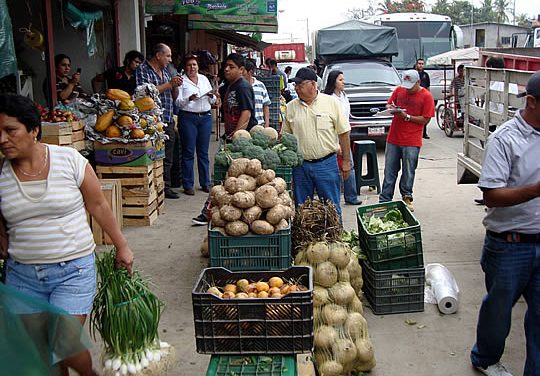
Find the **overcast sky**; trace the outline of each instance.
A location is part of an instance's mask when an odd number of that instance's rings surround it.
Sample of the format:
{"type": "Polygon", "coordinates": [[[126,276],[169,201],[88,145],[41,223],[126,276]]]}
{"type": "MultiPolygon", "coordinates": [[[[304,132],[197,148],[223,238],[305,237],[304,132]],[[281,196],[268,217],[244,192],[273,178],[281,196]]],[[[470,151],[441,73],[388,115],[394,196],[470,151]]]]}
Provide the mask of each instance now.
{"type": "MultiPolygon", "coordinates": [[[[308,27],[310,33],[315,30],[342,22],[347,20],[347,10],[354,8],[367,8],[369,4],[369,0],[278,0],[278,7],[279,11],[278,16],[279,30],[279,34],[264,34],[263,40],[276,43],[301,42],[306,42],[308,27]]],[[[515,0],[516,15],[523,13],[527,14],[531,18],[536,18],[536,14],[540,14],[539,0],[515,0]]],[[[471,0],[476,7],[481,4],[481,0],[471,0]]],[[[375,9],[380,0],[373,0],[375,9]]],[[[426,0],[430,4],[434,3],[434,0],[426,0]]],[[[512,7],[513,1],[509,0],[512,7]]]]}

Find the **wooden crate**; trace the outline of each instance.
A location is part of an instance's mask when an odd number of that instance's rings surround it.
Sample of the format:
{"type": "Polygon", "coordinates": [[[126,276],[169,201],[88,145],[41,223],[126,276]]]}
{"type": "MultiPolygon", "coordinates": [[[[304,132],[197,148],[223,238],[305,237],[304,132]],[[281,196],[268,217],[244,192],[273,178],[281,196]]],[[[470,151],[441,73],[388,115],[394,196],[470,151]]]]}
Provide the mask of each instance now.
{"type": "Polygon", "coordinates": [[[99,178],[112,178],[120,180],[122,185],[121,195],[122,199],[123,223],[126,226],[145,226],[153,224],[158,215],[158,196],[154,179],[154,172],[153,165],[131,167],[121,166],[97,166],[96,170],[99,178]]]}
{"type": "Polygon", "coordinates": [[[85,138],[84,125],[82,121],[76,121],[74,122],[48,123],[42,123],[42,135],[41,142],[54,145],[74,147],[77,150],[83,150],[85,147],[85,138]]]}
{"type": "MultiPolygon", "coordinates": [[[[116,179],[100,179],[101,188],[107,202],[110,206],[114,216],[120,228],[122,228],[123,222],[122,193],[121,181],[116,179]]],[[[97,222],[94,218],[89,218],[89,221],[96,245],[113,244],[112,240],[110,238],[97,222]]]]}
{"type": "Polygon", "coordinates": [[[154,183],[157,194],[158,204],[158,214],[160,215],[164,213],[165,199],[164,187],[163,172],[163,159],[154,161],[154,183]]]}

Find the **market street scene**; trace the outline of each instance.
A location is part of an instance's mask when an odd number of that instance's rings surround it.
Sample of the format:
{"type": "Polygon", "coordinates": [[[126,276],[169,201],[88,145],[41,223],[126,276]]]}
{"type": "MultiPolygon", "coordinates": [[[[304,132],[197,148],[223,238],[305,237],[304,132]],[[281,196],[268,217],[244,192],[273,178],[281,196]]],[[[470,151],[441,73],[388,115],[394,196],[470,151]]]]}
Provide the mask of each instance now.
{"type": "Polygon", "coordinates": [[[0,375],[107,376],[139,375],[220,376],[432,376],[540,376],[540,8],[525,0],[415,1],[336,0],[331,4],[318,0],[0,0],[0,364],[0,375]]]}

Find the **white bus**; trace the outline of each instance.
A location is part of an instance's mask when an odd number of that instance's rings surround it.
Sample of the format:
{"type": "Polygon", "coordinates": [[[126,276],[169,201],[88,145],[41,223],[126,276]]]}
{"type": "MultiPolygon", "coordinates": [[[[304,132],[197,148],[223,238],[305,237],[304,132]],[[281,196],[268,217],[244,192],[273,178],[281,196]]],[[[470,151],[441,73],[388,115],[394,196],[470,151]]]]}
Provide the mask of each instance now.
{"type": "MultiPolygon", "coordinates": [[[[423,58],[426,62],[429,57],[437,55],[454,49],[463,47],[463,39],[461,29],[457,26],[453,25],[450,17],[441,15],[422,13],[395,13],[372,16],[365,21],[379,25],[394,27],[396,28],[398,39],[398,57],[393,57],[392,62],[396,68],[400,71],[413,68],[418,58],[423,58]]],[[[430,76],[431,84],[431,91],[435,100],[441,100],[444,75],[441,67],[433,66],[426,66],[426,70],[430,76]]]]}

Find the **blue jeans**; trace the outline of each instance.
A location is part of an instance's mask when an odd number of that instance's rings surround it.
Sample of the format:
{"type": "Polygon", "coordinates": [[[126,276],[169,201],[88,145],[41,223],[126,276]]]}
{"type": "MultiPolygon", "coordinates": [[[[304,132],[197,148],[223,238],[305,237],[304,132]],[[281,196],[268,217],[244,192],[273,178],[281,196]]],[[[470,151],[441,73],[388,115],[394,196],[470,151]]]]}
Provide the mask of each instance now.
{"type": "Polygon", "coordinates": [[[487,293],[484,298],[479,313],[476,342],[471,351],[471,361],[474,366],[486,367],[499,361],[504,351],[505,340],[510,331],[512,307],[522,295],[527,303],[527,311],[525,315],[525,329],[527,353],[524,376],[540,375],[540,244],[528,243],[512,243],[486,235],[481,260],[481,265],[485,275],[485,282],[487,293]]]}
{"type": "Polygon", "coordinates": [[[346,203],[353,203],[358,201],[358,196],[356,182],[356,178],[352,153],[351,150],[350,156],[351,166],[351,170],[348,178],[343,180],[344,199],[346,203]]]}
{"type": "Polygon", "coordinates": [[[402,146],[386,143],[385,158],[384,179],[382,191],[379,197],[379,202],[387,202],[393,200],[396,182],[398,173],[402,167],[402,173],[399,184],[399,189],[402,197],[413,197],[413,187],[415,176],[415,172],[418,162],[420,148],[413,146],[402,146]]]}
{"type": "Polygon", "coordinates": [[[212,117],[211,112],[201,115],[184,111],[180,111],[179,115],[182,147],[182,180],[184,189],[193,189],[194,183],[194,155],[196,150],[197,158],[197,164],[199,176],[199,182],[202,187],[210,187],[209,161],[208,152],[212,127],[212,117]]]}
{"type": "Polygon", "coordinates": [[[314,198],[315,189],[321,200],[330,200],[335,206],[341,218],[340,200],[341,194],[341,179],[337,162],[337,157],[334,155],[322,161],[313,163],[305,162],[300,166],[293,168],[293,188],[295,204],[300,205],[309,198],[314,198]]]}

